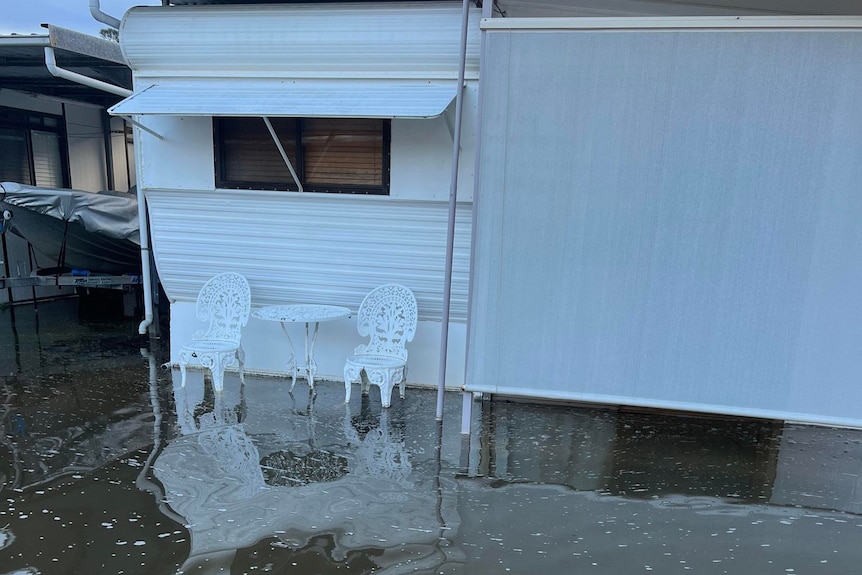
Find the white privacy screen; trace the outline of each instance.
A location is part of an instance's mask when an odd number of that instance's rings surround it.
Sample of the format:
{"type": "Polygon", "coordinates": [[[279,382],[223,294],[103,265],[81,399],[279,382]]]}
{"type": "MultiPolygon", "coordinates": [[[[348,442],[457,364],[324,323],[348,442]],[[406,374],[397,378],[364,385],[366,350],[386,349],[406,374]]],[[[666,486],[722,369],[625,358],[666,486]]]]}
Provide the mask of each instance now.
{"type": "Polygon", "coordinates": [[[620,31],[488,31],[482,82],[482,133],[467,388],[484,392],[686,409],[829,423],[862,424],[862,31],[771,29],[731,30],[644,29],[620,31]]]}

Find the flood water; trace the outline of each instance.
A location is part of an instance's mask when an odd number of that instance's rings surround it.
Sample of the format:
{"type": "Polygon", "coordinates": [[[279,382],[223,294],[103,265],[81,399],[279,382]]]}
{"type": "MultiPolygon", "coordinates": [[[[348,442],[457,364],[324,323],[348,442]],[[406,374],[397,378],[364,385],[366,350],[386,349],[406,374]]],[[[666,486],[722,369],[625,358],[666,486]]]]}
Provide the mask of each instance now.
{"type": "Polygon", "coordinates": [[[27,307],[0,310],[0,496],[0,574],[348,573],[581,574],[683,573],[844,574],[859,572],[862,561],[862,432],[766,421],[663,414],[606,408],[545,406],[499,401],[476,401],[470,438],[460,435],[461,394],[447,394],[444,426],[435,422],[435,391],[411,389],[388,410],[381,409],[376,387],[366,399],[355,388],[350,405],[343,405],[343,384],[320,381],[313,396],[303,381],[289,394],[289,380],[247,377],[244,385],[228,373],[223,396],[215,397],[199,372],[181,389],[178,374],[159,366],[168,359],[166,342],[136,335],[137,320],[82,315],[76,299],[27,307]]]}

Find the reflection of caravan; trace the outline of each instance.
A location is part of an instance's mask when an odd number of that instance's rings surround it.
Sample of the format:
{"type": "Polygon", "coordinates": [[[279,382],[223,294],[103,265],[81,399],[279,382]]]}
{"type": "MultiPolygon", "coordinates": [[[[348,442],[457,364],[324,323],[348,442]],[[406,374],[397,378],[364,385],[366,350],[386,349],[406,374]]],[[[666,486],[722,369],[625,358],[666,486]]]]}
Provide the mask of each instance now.
{"type": "MultiPolygon", "coordinates": [[[[276,538],[276,544],[301,550],[322,534],[334,538],[331,560],[342,562],[350,551],[372,547],[385,550],[379,564],[386,565],[386,549],[396,549],[405,544],[434,547],[440,535],[437,492],[428,485],[421,485],[422,477],[411,477],[410,457],[398,432],[388,425],[388,412],[377,418],[353,415],[345,405],[334,405],[343,415],[326,414],[342,422],[342,426],[317,425],[313,396],[304,403],[281,393],[283,407],[275,423],[255,418],[263,403],[256,397],[260,382],[234,386],[228,381],[223,395],[209,396],[201,378],[190,377],[186,387],[174,386],[178,423],[183,434],[168,443],[152,465],[155,476],[163,484],[169,508],[184,519],[191,536],[190,556],[184,567],[230,565],[238,549],[249,547],[265,538],[276,538]]],[[[449,519],[455,513],[447,508],[449,519]]]]}
{"type": "Polygon", "coordinates": [[[503,479],[509,482],[555,485],[575,491],[621,497],[630,500],[679,502],[689,500],[752,510],[767,508],[862,514],[862,445],[851,432],[845,436],[834,429],[754,419],[718,418],[610,410],[560,409],[551,411],[541,407],[495,403],[482,411],[483,433],[473,440],[470,475],[503,479]]]}

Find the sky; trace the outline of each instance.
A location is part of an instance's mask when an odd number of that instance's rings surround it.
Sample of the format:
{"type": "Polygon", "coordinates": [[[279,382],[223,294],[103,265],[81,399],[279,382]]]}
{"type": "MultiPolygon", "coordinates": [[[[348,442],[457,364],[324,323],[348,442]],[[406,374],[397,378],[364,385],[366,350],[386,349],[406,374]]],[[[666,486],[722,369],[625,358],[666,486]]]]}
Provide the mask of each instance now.
{"type": "MultiPolygon", "coordinates": [[[[97,36],[100,29],[108,27],[91,16],[89,9],[89,0],[0,0],[0,34],[32,34],[45,34],[46,30],[40,27],[41,23],[49,23],[97,36]]],[[[103,12],[120,19],[130,7],[138,5],[161,5],[161,0],[101,0],[101,8],[103,12]]]]}

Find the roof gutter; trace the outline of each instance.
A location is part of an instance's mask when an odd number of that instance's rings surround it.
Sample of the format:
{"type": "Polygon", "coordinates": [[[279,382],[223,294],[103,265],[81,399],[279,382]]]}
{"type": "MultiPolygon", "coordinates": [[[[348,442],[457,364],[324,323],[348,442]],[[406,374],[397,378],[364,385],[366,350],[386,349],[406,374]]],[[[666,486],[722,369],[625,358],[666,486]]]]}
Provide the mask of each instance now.
{"type": "Polygon", "coordinates": [[[110,26],[115,29],[119,29],[121,22],[120,20],[103,12],[100,7],[100,0],[90,0],[89,5],[91,14],[94,19],[110,26]]]}
{"type": "Polygon", "coordinates": [[[64,79],[90,87],[124,97],[129,97],[133,92],[131,90],[118,86],[58,67],[56,61],[54,50],[53,46],[44,46],[46,67],[53,76],[64,79]]]}
{"type": "Polygon", "coordinates": [[[2,46],[25,47],[41,47],[50,46],[51,42],[48,36],[40,35],[42,36],[6,36],[2,38],[2,46]]]}

